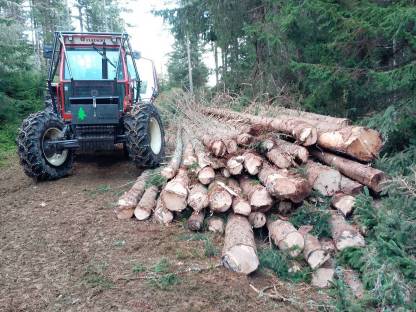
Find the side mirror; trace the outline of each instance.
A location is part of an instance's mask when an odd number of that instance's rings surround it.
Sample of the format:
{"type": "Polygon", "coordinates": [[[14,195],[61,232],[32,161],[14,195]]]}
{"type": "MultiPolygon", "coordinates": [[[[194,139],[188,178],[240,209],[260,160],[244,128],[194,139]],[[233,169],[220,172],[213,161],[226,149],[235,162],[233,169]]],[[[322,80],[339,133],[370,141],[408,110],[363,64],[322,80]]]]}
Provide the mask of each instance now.
{"type": "Polygon", "coordinates": [[[137,60],[141,58],[141,53],[137,51],[133,51],[132,54],[133,59],[136,59],[137,60]]]}
{"type": "Polygon", "coordinates": [[[46,59],[51,59],[52,57],[53,51],[53,47],[50,45],[45,45],[43,48],[43,57],[46,59]]]}

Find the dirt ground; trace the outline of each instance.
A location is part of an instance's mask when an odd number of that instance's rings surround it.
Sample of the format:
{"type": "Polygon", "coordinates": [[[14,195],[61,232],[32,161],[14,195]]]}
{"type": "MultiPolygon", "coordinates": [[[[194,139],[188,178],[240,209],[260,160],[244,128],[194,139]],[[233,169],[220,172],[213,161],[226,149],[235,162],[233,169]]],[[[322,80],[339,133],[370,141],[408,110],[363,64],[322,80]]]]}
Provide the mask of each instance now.
{"type": "MultiPolygon", "coordinates": [[[[150,222],[140,222],[133,220],[117,221],[112,211],[113,206],[119,196],[139,174],[138,170],[119,153],[110,155],[90,156],[78,156],[72,175],[58,181],[35,183],[23,174],[16,157],[11,157],[9,165],[0,167],[0,311],[240,311],[295,311],[328,310],[326,306],[319,305],[329,300],[325,292],[316,290],[307,285],[282,282],[270,273],[262,271],[247,277],[234,274],[219,266],[220,257],[206,257],[204,242],[184,228],[183,222],[179,221],[167,227],[150,222]],[[289,300],[283,302],[260,296],[251,288],[250,283],[258,289],[274,284],[279,294],[289,300]],[[160,271],[166,279],[158,279],[160,271]]],[[[221,250],[223,237],[212,237],[217,250],[221,250]]]]}

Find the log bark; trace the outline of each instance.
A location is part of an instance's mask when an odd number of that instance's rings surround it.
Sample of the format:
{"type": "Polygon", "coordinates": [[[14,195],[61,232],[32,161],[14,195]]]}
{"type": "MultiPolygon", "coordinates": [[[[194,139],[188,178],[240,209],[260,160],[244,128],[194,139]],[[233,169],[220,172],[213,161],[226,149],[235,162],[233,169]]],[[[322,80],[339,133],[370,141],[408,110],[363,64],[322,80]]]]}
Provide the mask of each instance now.
{"type": "Polygon", "coordinates": [[[177,132],[176,139],[175,150],[173,155],[168,165],[161,170],[161,175],[167,179],[168,180],[172,179],[176,174],[181,164],[182,160],[183,149],[182,128],[179,128],[177,132]]]}
{"type": "Polygon", "coordinates": [[[243,154],[244,162],[244,167],[249,174],[252,175],[257,175],[261,168],[264,159],[257,154],[253,152],[246,152],[243,154]]]}
{"type": "Polygon", "coordinates": [[[341,175],[339,171],[318,163],[311,161],[307,161],[306,168],[308,177],[308,181],[312,188],[317,191],[324,196],[331,196],[340,190],[341,180],[341,175]]]}
{"type": "Polygon", "coordinates": [[[224,212],[228,210],[231,206],[232,204],[232,196],[222,185],[223,182],[219,180],[214,180],[209,186],[208,191],[209,205],[210,209],[214,212],[224,212]]]}
{"type": "Polygon", "coordinates": [[[278,248],[282,250],[287,250],[289,254],[293,257],[297,256],[301,253],[304,248],[304,238],[289,221],[277,220],[275,221],[268,221],[267,225],[269,232],[270,237],[278,248]]]}
{"type": "Polygon", "coordinates": [[[348,177],[358,182],[367,186],[377,193],[381,192],[383,183],[386,179],[385,174],[381,171],[348,159],[329,153],[315,150],[310,153],[321,162],[327,165],[335,168],[343,174],[348,177]]]}
{"type": "Polygon", "coordinates": [[[118,219],[129,219],[133,216],[135,207],[137,206],[139,200],[145,191],[145,187],[146,181],[150,174],[150,171],[146,170],[138,177],[136,181],[131,188],[131,189],[124,193],[119,199],[116,207],[114,211],[118,219]]]}
{"type": "Polygon", "coordinates": [[[256,180],[248,178],[247,176],[243,176],[239,178],[239,183],[244,195],[248,198],[252,211],[256,211],[265,212],[269,211],[273,204],[273,200],[268,192],[265,187],[258,183],[256,180]]]}
{"type": "Polygon", "coordinates": [[[361,183],[355,181],[343,175],[342,174],[340,186],[340,191],[345,194],[352,195],[356,195],[362,192],[364,187],[361,183]]]}
{"type": "Polygon", "coordinates": [[[225,144],[221,139],[215,138],[209,135],[204,135],[202,139],[204,146],[214,155],[218,157],[223,157],[226,153],[227,149],[225,144]]]}
{"type": "Polygon", "coordinates": [[[200,211],[193,211],[187,222],[187,225],[189,229],[193,231],[197,231],[201,230],[203,225],[205,214],[204,210],[200,211]]]}
{"type": "Polygon", "coordinates": [[[214,180],[215,176],[215,172],[213,168],[209,166],[206,166],[198,171],[198,178],[199,182],[203,184],[203,185],[207,185],[211,183],[214,180]]]}
{"type": "Polygon", "coordinates": [[[257,211],[258,212],[251,212],[248,217],[248,220],[250,224],[253,228],[260,228],[264,226],[265,226],[267,219],[265,214],[257,211]]]}
{"type": "Polygon", "coordinates": [[[344,217],[336,212],[332,212],[330,222],[332,234],[336,248],[340,251],[348,247],[364,247],[365,243],[364,239],[357,228],[345,221],[344,217]]]}
{"type": "Polygon", "coordinates": [[[319,240],[314,236],[310,234],[306,234],[305,236],[304,234],[305,247],[303,253],[305,259],[308,263],[312,270],[314,270],[319,267],[327,261],[330,257],[330,255],[323,249],[321,244],[319,240]]]}
{"type": "Polygon", "coordinates": [[[214,216],[213,216],[208,219],[207,220],[207,226],[209,231],[215,233],[223,234],[224,232],[225,226],[224,221],[222,218],[214,216]]]}
{"type": "Polygon", "coordinates": [[[311,186],[307,180],[303,177],[298,174],[291,172],[286,169],[276,169],[269,164],[264,162],[261,170],[258,176],[261,182],[266,188],[271,195],[283,200],[290,200],[295,203],[298,203],[302,201],[310,194],[311,190],[311,186]]]}
{"type": "Polygon", "coordinates": [[[340,130],[323,133],[318,136],[318,145],[329,150],[343,153],[365,162],[371,161],[377,157],[383,145],[382,139],[380,133],[374,130],[368,128],[356,126],[350,126],[340,130]]]}
{"type": "Polygon", "coordinates": [[[188,143],[185,148],[183,155],[183,165],[188,169],[193,166],[195,166],[198,162],[196,157],[194,153],[194,149],[192,143],[188,143]]]}
{"type": "Polygon", "coordinates": [[[244,157],[242,156],[234,156],[228,159],[226,166],[231,175],[239,175],[243,171],[243,167],[244,157]]]}
{"type": "Polygon", "coordinates": [[[134,216],[139,220],[144,220],[148,219],[151,215],[156,205],[157,199],[157,197],[159,193],[159,188],[156,186],[150,186],[150,187],[146,189],[142,197],[139,202],[134,211],[134,216]]]}
{"type": "Polygon", "coordinates": [[[355,197],[342,193],[336,193],[333,197],[331,201],[333,207],[340,211],[344,217],[348,217],[352,212],[354,207],[355,201],[355,197]]]}
{"type": "Polygon", "coordinates": [[[246,217],[235,215],[230,215],[228,219],[225,231],[224,247],[222,254],[222,262],[225,267],[232,271],[245,274],[250,274],[258,268],[259,262],[257,255],[253,231],[246,217]]]}
{"type": "Polygon", "coordinates": [[[194,183],[196,184],[191,185],[188,196],[187,201],[189,206],[195,211],[201,211],[209,206],[208,191],[208,189],[203,185],[199,183],[194,183]]]}
{"type": "Polygon", "coordinates": [[[189,180],[186,169],[180,169],[174,179],[168,182],[165,187],[162,191],[160,196],[162,200],[164,205],[168,210],[173,211],[181,211],[185,209],[187,205],[188,188],[189,184],[189,180]]]}
{"type": "Polygon", "coordinates": [[[174,216],[172,212],[165,207],[163,202],[159,196],[159,198],[157,201],[156,207],[154,211],[154,218],[156,221],[157,222],[162,224],[167,225],[173,221],[174,216]]]}

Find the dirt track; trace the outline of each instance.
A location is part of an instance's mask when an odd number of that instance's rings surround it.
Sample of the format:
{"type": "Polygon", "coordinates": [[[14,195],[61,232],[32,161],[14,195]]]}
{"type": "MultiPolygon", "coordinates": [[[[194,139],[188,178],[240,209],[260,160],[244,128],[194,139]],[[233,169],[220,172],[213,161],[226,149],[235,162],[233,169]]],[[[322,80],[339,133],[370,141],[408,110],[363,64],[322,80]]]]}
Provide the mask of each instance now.
{"type": "MultiPolygon", "coordinates": [[[[112,212],[113,205],[120,193],[128,188],[128,183],[134,180],[138,173],[134,166],[119,155],[107,155],[78,157],[73,175],[57,181],[36,184],[24,175],[15,157],[10,160],[10,166],[0,167],[0,311],[240,311],[311,311],[306,302],[320,303],[326,296],[306,285],[295,285],[282,282],[265,272],[246,277],[233,274],[221,267],[211,269],[207,271],[179,274],[177,283],[165,289],[158,288],[153,279],[146,278],[155,271],[154,265],[165,257],[170,265],[169,272],[181,271],[191,267],[206,267],[219,263],[219,257],[207,258],[204,254],[204,242],[194,238],[180,221],[166,228],[150,222],[117,221],[112,212]],[[275,284],[282,295],[299,303],[278,302],[259,297],[249,286],[250,282],[258,288],[275,284]]],[[[222,237],[213,237],[216,247],[221,251],[222,237]]]]}

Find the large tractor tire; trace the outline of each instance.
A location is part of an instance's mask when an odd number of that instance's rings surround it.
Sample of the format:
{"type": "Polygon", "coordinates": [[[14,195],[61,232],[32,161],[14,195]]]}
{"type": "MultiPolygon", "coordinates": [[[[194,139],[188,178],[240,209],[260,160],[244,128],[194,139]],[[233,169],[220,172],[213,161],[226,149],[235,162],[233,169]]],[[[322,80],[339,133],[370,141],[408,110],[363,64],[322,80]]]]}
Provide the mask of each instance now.
{"type": "Polygon", "coordinates": [[[64,150],[60,153],[52,152],[45,150],[45,143],[49,140],[55,140],[63,137],[64,122],[49,109],[32,114],[23,121],[17,137],[18,153],[22,167],[27,175],[38,181],[51,180],[60,178],[66,176],[72,168],[73,160],[73,151],[69,150],[64,150]]]}
{"type": "Polygon", "coordinates": [[[138,167],[152,168],[157,167],[163,161],[165,154],[165,149],[164,130],[160,116],[155,106],[151,104],[146,104],[139,107],[137,111],[124,117],[124,123],[126,138],[126,148],[130,159],[132,159],[138,167]]]}

